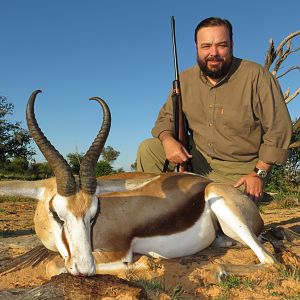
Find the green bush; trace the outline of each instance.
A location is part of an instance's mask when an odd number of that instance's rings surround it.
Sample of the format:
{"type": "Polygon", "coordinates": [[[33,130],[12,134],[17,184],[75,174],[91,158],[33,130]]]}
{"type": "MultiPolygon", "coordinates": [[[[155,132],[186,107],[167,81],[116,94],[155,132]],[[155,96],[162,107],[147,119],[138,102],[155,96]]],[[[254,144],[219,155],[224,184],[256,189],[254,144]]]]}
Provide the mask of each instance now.
{"type": "MultiPolygon", "coordinates": [[[[287,162],[285,166],[274,166],[272,170],[271,175],[266,184],[266,192],[273,192],[277,193],[281,195],[285,194],[290,196],[293,195],[299,195],[300,189],[299,190],[300,182],[300,146],[292,146],[289,150],[289,156],[287,162]]],[[[299,123],[299,119],[294,125],[293,129],[294,130],[291,141],[291,145],[296,145],[300,140],[300,133],[299,128],[294,126],[299,123]]]]}

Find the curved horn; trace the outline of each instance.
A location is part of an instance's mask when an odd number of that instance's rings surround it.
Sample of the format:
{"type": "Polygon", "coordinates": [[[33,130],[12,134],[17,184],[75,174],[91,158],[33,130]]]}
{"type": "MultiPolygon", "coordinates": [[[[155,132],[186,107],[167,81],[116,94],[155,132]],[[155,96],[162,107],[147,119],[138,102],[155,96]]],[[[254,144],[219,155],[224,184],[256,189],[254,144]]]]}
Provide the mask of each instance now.
{"type": "Polygon", "coordinates": [[[42,92],[39,90],[35,90],[31,95],[29,99],[27,104],[26,115],[27,125],[30,133],[35,142],[41,151],[53,170],[56,178],[57,187],[57,191],[60,195],[65,196],[69,196],[75,194],[76,190],[76,183],[74,178],[71,172],[71,168],[63,157],[54,147],[48,140],[43,133],[39,127],[35,117],[34,108],[35,99],[38,93],[42,92]]]}
{"type": "Polygon", "coordinates": [[[96,164],[98,160],[103,148],[109,133],[111,124],[111,116],[109,108],[104,100],[98,97],[93,97],[88,100],[94,100],[98,102],[102,106],[103,114],[103,119],[101,127],[95,139],[89,149],[84,156],[81,163],[80,168],[80,179],[81,187],[82,191],[88,194],[94,194],[96,190],[97,185],[96,174],[96,164]]]}

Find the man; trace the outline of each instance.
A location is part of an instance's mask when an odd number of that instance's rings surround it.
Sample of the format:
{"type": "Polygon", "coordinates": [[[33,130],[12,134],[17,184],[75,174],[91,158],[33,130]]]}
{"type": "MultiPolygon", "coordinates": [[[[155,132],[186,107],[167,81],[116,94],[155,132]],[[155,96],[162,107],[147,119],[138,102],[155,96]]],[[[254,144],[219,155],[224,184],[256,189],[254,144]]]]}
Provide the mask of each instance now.
{"type": "Polygon", "coordinates": [[[270,73],[258,64],[233,57],[233,41],[232,26],[228,20],[213,17],[204,20],[198,24],[195,30],[195,40],[197,52],[197,64],[183,72],[180,77],[182,97],[182,107],[193,134],[191,155],[172,135],[173,119],[171,94],[160,111],[152,132],[154,138],[146,140],[139,147],[137,159],[137,170],[147,172],[161,172],[166,158],[172,163],[169,168],[171,172],[175,166],[192,158],[194,172],[206,176],[212,180],[234,184],[237,188],[241,187],[257,203],[263,194],[264,180],[274,164],[283,165],[287,159],[287,150],[290,142],[292,123],[278,83],[270,73]]]}

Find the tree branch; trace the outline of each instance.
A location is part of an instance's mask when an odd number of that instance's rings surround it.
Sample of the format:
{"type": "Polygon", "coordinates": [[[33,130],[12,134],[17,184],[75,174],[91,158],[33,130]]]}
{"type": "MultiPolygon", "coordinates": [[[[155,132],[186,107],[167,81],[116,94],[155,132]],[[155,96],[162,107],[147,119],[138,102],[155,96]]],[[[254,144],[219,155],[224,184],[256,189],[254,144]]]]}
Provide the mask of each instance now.
{"type": "Polygon", "coordinates": [[[282,74],[276,77],[278,79],[284,76],[291,71],[294,70],[298,69],[300,72],[300,67],[298,66],[294,66],[292,67],[286,71],[282,74]]]}
{"type": "Polygon", "coordinates": [[[264,67],[269,70],[271,66],[278,56],[280,56],[279,57],[276,63],[273,71],[272,72],[275,76],[278,69],[282,63],[290,54],[295,52],[299,50],[299,48],[295,49],[296,50],[291,50],[291,42],[293,38],[299,35],[300,35],[300,30],[290,34],[285,38],[282,41],[276,49],[275,51],[274,48],[274,42],[272,38],[269,41],[269,48],[266,54],[265,62],[264,67]],[[285,51],[283,51],[283,47],[287,44],[285,51]]]}
{"type": "Polygon", "coordinates": [[[286,99],[285,100],[286,104],[287,104],[296,97],[300,94],[300,88],[298,88],[293,95],[288,95],[286,99]]]}

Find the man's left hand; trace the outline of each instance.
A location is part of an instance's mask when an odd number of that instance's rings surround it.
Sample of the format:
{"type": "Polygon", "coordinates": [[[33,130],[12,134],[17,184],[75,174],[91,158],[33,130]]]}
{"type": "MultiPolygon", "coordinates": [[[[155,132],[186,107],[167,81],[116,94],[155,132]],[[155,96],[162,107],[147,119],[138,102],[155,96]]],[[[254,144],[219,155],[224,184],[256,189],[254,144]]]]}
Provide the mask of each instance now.
{"type": "Polygon", "coordinates": [[[262,179],[254,172],[251,172],[251,173],[240,178],[234,185],[234,187],[238,188],[243,185],[245,186],[244,192],[257,204],[262,199],[263,193],[263,188],[264,184],[262,179]]]}

